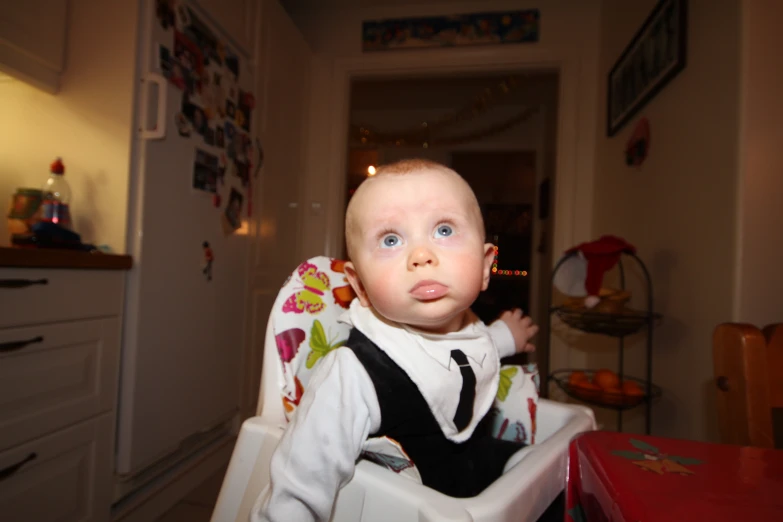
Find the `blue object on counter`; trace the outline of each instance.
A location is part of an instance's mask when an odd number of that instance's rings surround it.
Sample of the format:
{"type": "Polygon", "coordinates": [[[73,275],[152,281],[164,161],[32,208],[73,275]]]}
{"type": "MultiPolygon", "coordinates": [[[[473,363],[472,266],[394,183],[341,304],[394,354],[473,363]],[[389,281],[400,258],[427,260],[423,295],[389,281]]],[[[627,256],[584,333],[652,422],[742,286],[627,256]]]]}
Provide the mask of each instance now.
{"type": "Polygon", "coordinates": [[[27,234],[14,234],[11,241],[15,245],[28,247],[51,248],[91,251],[97,249],[94,245],[82,243],[80,235],[70,230],[56,224],[49,222],[38,222],[31,226],[31,233],[27,234]]]}

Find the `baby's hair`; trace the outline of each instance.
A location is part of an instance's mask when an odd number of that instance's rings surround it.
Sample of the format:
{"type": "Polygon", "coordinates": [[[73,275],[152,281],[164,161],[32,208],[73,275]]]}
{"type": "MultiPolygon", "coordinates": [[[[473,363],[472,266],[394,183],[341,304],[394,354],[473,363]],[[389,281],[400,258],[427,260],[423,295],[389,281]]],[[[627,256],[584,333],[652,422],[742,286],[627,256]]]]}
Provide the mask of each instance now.
{"type": "Polygon", "coordinates": [[[437,162],[420,158],[413,158],[411,159],[405,159],[384,165],[379,166],[376,171],[375,177],[383,175],[404,174],[408,174],[420,171],[429,170],[433,170],[450,173],[459,175],[455,171],[437,162]]]}
{"type": "Polygon", "coordinates": [[[431,171],[441,172],[455,177],[460,180],[473,196],[479,226],[483,233],[484,224],[479,205],[474,192],[467,182],[454,170],[442,164],[431,160],[420,158],[411,158],[397,161],[377,167],[375,175],[366,179],[357,190],[349,203],[346,211],[345,226],[345,238],[347,249],[348,257],[351,258],[352,246],[352,232],[355,227],[352,204],[356,197],[361,191],[361,186],[378,178],[388,176],[416,174],[431,171]]]}

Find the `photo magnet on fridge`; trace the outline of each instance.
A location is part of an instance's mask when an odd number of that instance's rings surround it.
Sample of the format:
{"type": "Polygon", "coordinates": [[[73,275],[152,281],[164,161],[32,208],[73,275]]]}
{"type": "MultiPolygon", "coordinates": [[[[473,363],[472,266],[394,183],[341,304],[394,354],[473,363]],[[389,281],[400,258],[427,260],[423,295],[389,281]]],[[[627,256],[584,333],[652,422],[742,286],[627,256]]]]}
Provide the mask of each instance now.
{"type": "Polygon", "coordinates": [[[173,7],[173,0],[156,0],[156,16],[161,26],[164,30],[168,30],[169,27],[173,27],[175,24],[175,13],[173,7]]]}
{"type": "Polygon", "coordinates": [[[178,130],[178,134],[183,137],[190,137],[192,128],[190,120],[181,112],[175,115],[175,122],[178,130]]]}
{"type": "Polygon", "coordinates": [[[190,75],[182,66],[180,62],[173,56],[168,48],[160,44],[158,49],[159,57],[159,66],[163,76],[167,78],[169,82],[181,91],[187,91],[189,86],[192,82],[190,75]]]}
{"type": "Polygon", "coordinates": [[[214,146],[215,144],[215,130],[208,126],[205,128],[204,135],[204,140],[207,145],[214,146]]]}
{"type": "Polygon", "coordinates": [[[232,187],[223,217],[224,232],[228,235],[232,234],[236,230],[241,227],[241,215],[243,200],[242,194],[232,187]]]}
{"type": "Polygon", "coordinates": [[[193,173],[192,186],[195,189],[208,192],[213,194],[217,192],[217,184],[219,165],[218,157],[200,149],[196,149],[193,173]]]}

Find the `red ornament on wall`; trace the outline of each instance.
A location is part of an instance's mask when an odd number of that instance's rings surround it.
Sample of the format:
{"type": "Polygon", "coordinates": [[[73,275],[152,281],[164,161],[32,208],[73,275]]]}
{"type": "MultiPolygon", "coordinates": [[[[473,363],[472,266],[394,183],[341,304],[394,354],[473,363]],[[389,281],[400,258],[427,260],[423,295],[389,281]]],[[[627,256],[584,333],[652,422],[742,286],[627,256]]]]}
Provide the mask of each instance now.
{"type": "Polygon", "coordinates": [[[644,161],[649,153],[650,141],[650,126],[647,118],[642,118],[637,124],[626,145],[625,152],[626,164],[629,166],[640,166],[644,161]]]}

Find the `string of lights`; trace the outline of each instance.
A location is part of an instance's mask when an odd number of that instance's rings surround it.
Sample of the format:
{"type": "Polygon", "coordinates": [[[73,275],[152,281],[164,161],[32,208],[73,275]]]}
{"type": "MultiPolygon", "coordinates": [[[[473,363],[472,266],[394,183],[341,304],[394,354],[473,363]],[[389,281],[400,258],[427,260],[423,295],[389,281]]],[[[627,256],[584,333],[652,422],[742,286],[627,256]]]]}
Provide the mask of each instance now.
{"type": "Polygon", "coordinates": [[[437,146],[455,145],[478,140],[503,132],[512,127],[521,124],[538,111],[539,107],[526,108],[513,116],[499,123],[487,126],[479,130],[457,135],[444,135],[444,131],[455,126],[477,118],[519,86],[519,79],[513,76],[504,79],[495,86],[486,88],[476,95],[472,101],[456,111],[448,113],[434,121],[426,121],[404,130],[392,132],[382,132],[367,125],[351,124],[350,136],[353,143],[363,146],[390,146],[427,148],[437,146]]]}

